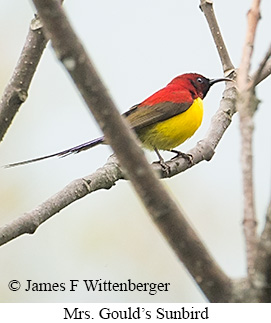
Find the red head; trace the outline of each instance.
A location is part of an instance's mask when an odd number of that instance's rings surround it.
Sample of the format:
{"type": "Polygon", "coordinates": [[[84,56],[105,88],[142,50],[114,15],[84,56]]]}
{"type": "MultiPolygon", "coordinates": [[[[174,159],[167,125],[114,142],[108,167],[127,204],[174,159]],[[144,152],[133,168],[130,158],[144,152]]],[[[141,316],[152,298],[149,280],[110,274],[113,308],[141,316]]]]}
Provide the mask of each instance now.
{"type": "Polygon", "coordinates": [[[231,79],[225,78],[215,79],[211,79],[211,80],[199,74],[195,73],[186,73],[188,74],[183,74],[173,79],[168,85],[169,87],[173,86],[177,89],[178,87],[185,88],[190,91],[191,94],[194,99],[198,97],[202,99],[205,97],[209,90],[212,85],[218,82],[225,81],[232,81],[231,79]]]}

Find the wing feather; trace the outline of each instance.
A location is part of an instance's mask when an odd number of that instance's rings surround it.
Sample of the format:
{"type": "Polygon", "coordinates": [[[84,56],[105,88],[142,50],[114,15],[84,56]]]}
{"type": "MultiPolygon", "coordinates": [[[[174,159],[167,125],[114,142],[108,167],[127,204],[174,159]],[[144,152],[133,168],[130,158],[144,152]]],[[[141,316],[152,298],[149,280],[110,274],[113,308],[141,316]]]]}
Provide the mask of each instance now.
{"type": "Polygon", "coordinates": [[[143,128],[168,119],[173,117],[184,112],[191,106],[191,102],[178,103],[170,102],[162,102],[164,103],[159,103],[152,105],[135,105],[122,116],[126,117],[132,129],[136,131],[143,128]]]}

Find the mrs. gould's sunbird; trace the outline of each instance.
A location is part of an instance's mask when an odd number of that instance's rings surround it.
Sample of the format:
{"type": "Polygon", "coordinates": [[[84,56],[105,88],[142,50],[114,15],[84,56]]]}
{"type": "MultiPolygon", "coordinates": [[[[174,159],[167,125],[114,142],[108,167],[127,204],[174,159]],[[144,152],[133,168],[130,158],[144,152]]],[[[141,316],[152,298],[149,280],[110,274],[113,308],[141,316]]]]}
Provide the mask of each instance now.
{"type": "MultiPolygon", "coordinates": [[[[233,81],[227,78],[209,79],[199,74],[193,73],[187,73],[176,77],[166,86],[153,94],[142,102],[132,107],[126,112],[123,115],[126,119],[142,143],[143,147],[155,151],[163,165],[163,160],[158,150],[165,150],[183,154],[173,149],[183,143],[194,134],[201,124],[203,116],[203,100],[212,85],[222,81],[233,81]]],[[[78,153],[98,145],[106,143],[104,137],[100,137],[82,144],[57,153],[24,161],[6,165],[6,167],[11,167],[25,164],[45,159],[56,156],[65,156],[74,153],[78,153]]]]}

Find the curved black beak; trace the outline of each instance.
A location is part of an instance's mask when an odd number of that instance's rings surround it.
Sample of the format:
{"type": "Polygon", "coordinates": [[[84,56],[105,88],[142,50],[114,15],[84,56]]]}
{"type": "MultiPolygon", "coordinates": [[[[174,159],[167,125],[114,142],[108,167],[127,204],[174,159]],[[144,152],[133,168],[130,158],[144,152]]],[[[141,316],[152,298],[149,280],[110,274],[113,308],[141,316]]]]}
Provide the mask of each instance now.
{"type": "Polygon", "coordinates": [[[216,83],[224,81],[227,81],[225,82],[229,81],[233,82],[233,80],[229,78],[219,78],[217,79],[212,79],[209,81],[209,85],[211,86],[216,83]]]}

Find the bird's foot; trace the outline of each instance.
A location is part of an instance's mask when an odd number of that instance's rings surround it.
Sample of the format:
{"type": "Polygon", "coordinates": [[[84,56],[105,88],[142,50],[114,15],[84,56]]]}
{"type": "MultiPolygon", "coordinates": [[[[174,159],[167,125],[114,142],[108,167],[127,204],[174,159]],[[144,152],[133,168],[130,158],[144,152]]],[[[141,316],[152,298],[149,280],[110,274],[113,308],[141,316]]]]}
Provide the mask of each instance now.
{"type": "Polygon", "coordinates": [[[167,163],[163,161],[159,161],[160,164],[163,171],[164,172],[168,175],[170,174],[170,167],[167,163]]]}
{"type": "Polygon", "coordinates": [[[163,161],[165,160],[161,160],[153,162],[153,164],[159,164],[161,166],[162,170],[163,173],[167,173],[165,174],[168,175],[170,174],[170,166],[165,162],[163,161]]]}
{"type": "Polygon", "coordinates": [[[159,161],[153,163],[159,163],[161,167],[163,172],[165,172],[168,176],[170,173],[170,166],[166,163],[161,155],[158,150],[159,149],[154,148],[156,149],[154,149],[159,159],[159,161]]]}
{"type": "Polygon", "coordinates": [[[170,152],[172,152],[176,154],[173,158],[170,159],[173,160],[179,157],[181,157],[185,159],[189,162],[189,164],[193,165],[193,156],[191,154],[187,154],[180,151],[174,150],[170,150],[170,152]]]}

